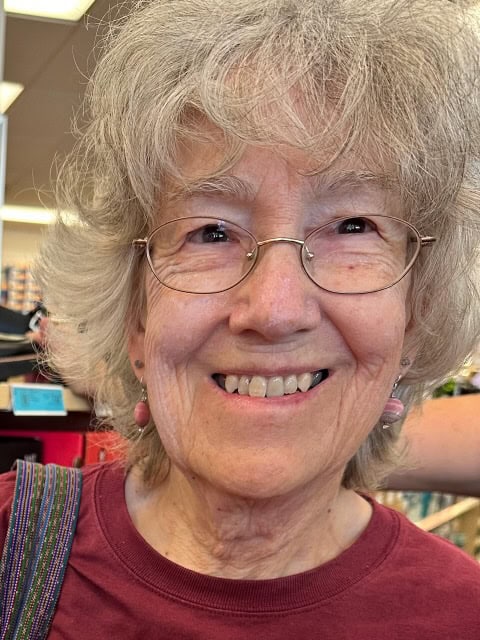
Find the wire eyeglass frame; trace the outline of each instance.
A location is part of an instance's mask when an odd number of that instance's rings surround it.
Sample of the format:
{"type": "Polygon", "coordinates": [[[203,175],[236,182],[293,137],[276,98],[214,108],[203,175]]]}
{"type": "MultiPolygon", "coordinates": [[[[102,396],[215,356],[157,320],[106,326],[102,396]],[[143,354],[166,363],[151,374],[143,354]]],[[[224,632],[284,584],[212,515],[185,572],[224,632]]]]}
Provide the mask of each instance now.
{"type": "Polygon", "coordinates": [[[137,238],[132,241],[132,246],[142,249],[145,253],[151,271],[160,284],[175,291],[197,295],[208,295],[227,291],[237,286],[253,271],[259,260],[259,248],[276,243],[292,243],[300,247],[299,257],[302,268],[309,280],[322,290],[340,295],[362,295],[376,292],[391,288],[403,279],[412,268],[418,257],[422,248],[433,245],[438,238],[431,236],[422,236],[416,227],[410,223],[398,217],[379,214],[360,214],[354,215],[350,214],[327,222],[308,233],[304,240],[287,237],[276,237],[258,241],[252,233],[239,225],[226,219],[212,216],[184,216],[170,220],[157,227],[145,238],[137,238]],[[363,291],[335,291],[319,284],[309,272],[305,263],[313,259],[314,255],[308,248],[307,244],[308,239],[334,223],[363,218],[379,218],[392,220],[402,224],[412,232],[417,242],[414,253],[406,267],[395,280],[387,285],[363,291]],[[209,220],[230,225],[242,231],[251,239],[254,246],[251,251],[246,252],[245,257],[251,263],[241,277],[227,287],[210,291],[194,291],[184,288],[175,287],[163,281],[158,275],[154,267],[150,251],[153,238],[162,228],[175,223],[194,219],[203,220],[209,220]]]}

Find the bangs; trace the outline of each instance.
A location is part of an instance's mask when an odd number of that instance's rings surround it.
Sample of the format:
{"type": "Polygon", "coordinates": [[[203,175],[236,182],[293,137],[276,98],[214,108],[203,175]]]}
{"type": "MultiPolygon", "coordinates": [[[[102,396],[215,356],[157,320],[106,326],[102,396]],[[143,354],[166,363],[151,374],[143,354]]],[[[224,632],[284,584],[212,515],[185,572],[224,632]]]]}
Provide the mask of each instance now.
{"type": "MultiPolygon", "coordinates": [[[[472,85],[467,75],[458,76],[457,47],[447,45],[460,37],[461,12],[440,2],[439,15],[421,15],[415,23],[410,2],[383,3],[382,13],[360,6],[328,2],[305,6],[293,3],[251,2],[251,9],[239,15],[221,3],[204,21],[192,37],[187,14],[178,16],[174,22],[177,60],[168,44],[157,41],[136,82],[131,82],[121,109],[131,125],[122,140],[126,170],[135,195],[149,216],[154,213],[168,180],[186,180],[179,169],[178,148],[192,140],[221,145],[225,156],[216,173],[223,173],[238,159],[246,145],[301,148],[318,163],[318,172],[331,165],[339,157],[352,153],[388,174],[398,183],[407,216],[416,222],[447,208],[455,198],[462,183],[468,149],[465,124],[472,85]],[[455,110],[448,95],[439,96],[438,87],[450,86],[454,92],[455,110]],[[221,134],[212,136],[200,124],[208,121],[221,134]],[[445,46],[438,48],[438,36],[444,31],[445,46]]],[[[121,37],[115,46],[122,46],[121,37]]]]}

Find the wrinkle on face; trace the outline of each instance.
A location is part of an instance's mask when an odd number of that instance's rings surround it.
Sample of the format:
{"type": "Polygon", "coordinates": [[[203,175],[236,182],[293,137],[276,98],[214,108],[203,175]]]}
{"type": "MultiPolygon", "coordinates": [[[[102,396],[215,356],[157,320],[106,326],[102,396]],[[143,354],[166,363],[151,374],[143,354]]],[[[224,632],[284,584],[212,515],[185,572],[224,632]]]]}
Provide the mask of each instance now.
{"type": "MultiPolygon", "coordinates": [[[[264,247],[257,267],[244,281],[229,291],[208,295],[185,294],[163,288],[151,274],[147,274],[147,311],[144,347],[152,414],[172,464],[173,477],[196,478],[189,490],[189,500],[198,499],[194,513],[199,514],[205,508],[203,516],[233,539],[257,535],[270,512],[272,537],[276,526],[269,506],[281,503],[282,495],[301,521],[314,494],[328,502],[338,492],[343,470],[378,419],[399,366],[407,318],[408,278],[389,290],[363,295],[339,295],[322,291],[304,275],[296,246],[274,244],[264,247]],[[227,370],[255,371],[258,366],[327,368],[333,373],[305,398],[312,398],[297,408],[281,408],[266,399],[261,411],[241,410],[215,386],[211,375],[227,370]]],[[[384,181],[353,159],[315,179],[300,174],[308,167],[308,159],[294,150],[287,160],[266,149],[249,149],[223,182],[199,183],[208,161],[200,146],[186,161],[186,172],[199,182],[186,195],[175,197],[161,214],[159,222],[182,215],[205,215],[206,210],[244,226],[260,238],[285,236],[301,238],[325,217],[373,208],[376,213],[398,214],[399,205],[394,188],[382,188],[384,181]]]]}

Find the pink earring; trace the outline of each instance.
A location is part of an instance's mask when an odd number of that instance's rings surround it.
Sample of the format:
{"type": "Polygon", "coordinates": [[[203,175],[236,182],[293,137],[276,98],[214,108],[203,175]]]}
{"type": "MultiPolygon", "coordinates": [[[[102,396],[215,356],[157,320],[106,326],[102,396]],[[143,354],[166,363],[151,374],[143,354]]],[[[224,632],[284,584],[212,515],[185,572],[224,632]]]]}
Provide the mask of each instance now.
{"type": "Polygon", "coordinates": [[[148,398],[146,386],[143,385],[143,376],[141,379],[142,391],[140,400],[136,404],[134,410],[134,420],[138,428],[139,433],[142,435],[146,426],[150,420],[150,412],[148,404],[148,398]]]}
{"type": "Polygon", "coordinates": [[[399,376],[395,382],[390,396],[386,403],[385,407],[381,416],[380,421],[383,426],[383,429],[387,429],[393,424],[398,421],[404,416],[405,410],[403,402],[395,395],[395,391],[402,376],[399,376]]]}

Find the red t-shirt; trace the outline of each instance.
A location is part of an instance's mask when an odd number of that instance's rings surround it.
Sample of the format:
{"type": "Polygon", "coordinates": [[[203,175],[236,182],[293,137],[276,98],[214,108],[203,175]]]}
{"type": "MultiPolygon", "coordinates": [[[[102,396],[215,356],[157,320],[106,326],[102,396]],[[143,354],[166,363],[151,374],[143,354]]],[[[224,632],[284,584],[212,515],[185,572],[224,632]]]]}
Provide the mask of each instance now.
{"type": "MultiPolygon", "coordinates": [[[[200,640],[480,640],[480,565],[443,539],[423,532],[398,513],[374,503],[371,521],[359,539],[338,557],[316,569],[301,574],[270,580],[231,580],[202,575],[176,565],[159,554],[144,541],[131,522],[124,499],[124,471],[117,462],[85,468],[82,500],[76,535],[49,640],[137,639],[200,640]]],[[[14,484],[14,473],[0,475],[0,547],[5,539],[14,484]]]]}

